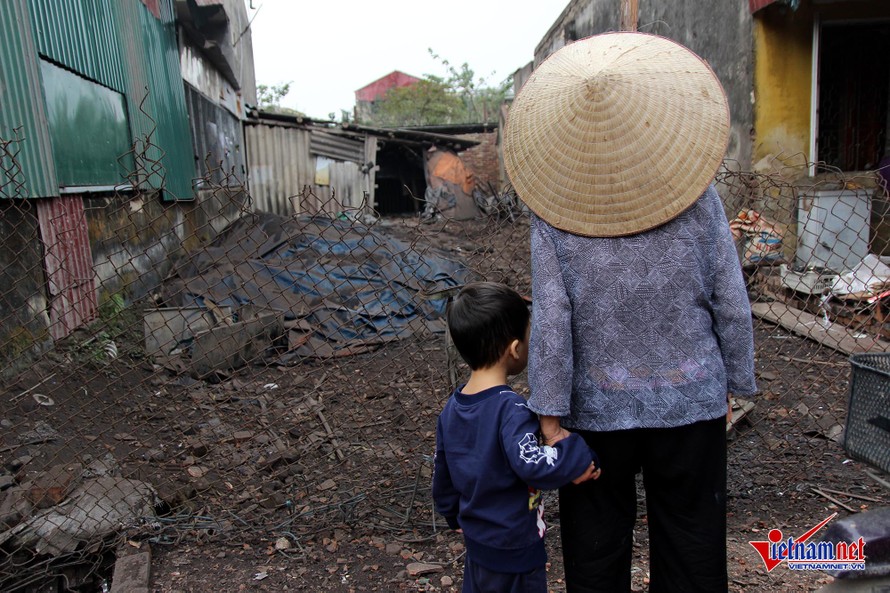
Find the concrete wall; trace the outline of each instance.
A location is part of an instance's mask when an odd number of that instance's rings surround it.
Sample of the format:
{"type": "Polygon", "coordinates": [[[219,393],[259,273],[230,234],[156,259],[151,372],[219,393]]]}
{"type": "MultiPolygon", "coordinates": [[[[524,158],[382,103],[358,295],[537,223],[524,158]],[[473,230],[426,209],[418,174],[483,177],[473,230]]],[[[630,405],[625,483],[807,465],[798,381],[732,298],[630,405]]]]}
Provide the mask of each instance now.
{"type": "Polygon", "coordinates": [[[247,193],[240,187],[206,187],[196,193],[197,199],[193,202],[170,203],[161,201],[153,191],[132,196],[122,195],[86,198],[84,204],[100,303],[115,294],[121,294],[128,304],[151,294],[168,273],[174,259],[187,250],[212,240],[217,234],[247,211],[247,193]]]}
{"type": "Polygon", "coordinates": [[[179,249],[182,215],[179,206],[162,203],[154,192],[131,197],[122,195],[102,197],[84,197],[84,207],[98,292],[99,302],[103,302],[113,295],[120,294],[128,304],[143,297],[156,287],[169,269],[169,256],[179,249]]]}
{"type": "MultiPolygon", "coordinates": [[[[686,46],[706,60],[714,70],[723,85],[728,97],[732,121],[732,130],[727,156],[742,169],[750,169],[753,114],[751,95],[753,84],[752,19],[746,2],[740,0],[733,2],[715,2],[711,0],[648,0],[640,3],[639,10],[638,30],[670,38],[686,46]]],[[[572,41],[600,33],[618,30],[620,18],[620,2],[616,0],[572,0],[536,48],[534,66],[538,65],[551,54],[572,41]]]]}
{"type": "Polygon", "coordinates": [[[810,160],[810,114],[811,110],[813,17],[807,6],[800,11],[762,10],[754,24],[753,35],[757,60],[754,80],[755,108],[754,125],[757,135],[753,151],[753,162],[778,160],[792,166],[804,164],[810,160]]]}
{"type": "MultiPolygon", "coordinates": [[[[184,203],[162,202],[155,191],[133,196],[124,195],[84,196],[84,208],[99,304],[116,295],[120,295],[128,305],[150,295],[169,272],[173,260],[184,249],[212,239],[219,231],[246,211],[246,193],[229,188],[199,191],[197,201],[184,203]]],[[[16,363],[21,364],[50,346],[48,300],[36,204],[30,200],[0,200],[0,345],[0,367],[16,363]]]]}
{"type": "Polygon", "coordinates": [[[0,367],[6,368],[10,363],[20,362],[30,354],[35,354],[49,344],[49,323],[43,266],[43,253],[39,239],[37,209],[32,201],[6,199],[0,201],[0,367]]]}

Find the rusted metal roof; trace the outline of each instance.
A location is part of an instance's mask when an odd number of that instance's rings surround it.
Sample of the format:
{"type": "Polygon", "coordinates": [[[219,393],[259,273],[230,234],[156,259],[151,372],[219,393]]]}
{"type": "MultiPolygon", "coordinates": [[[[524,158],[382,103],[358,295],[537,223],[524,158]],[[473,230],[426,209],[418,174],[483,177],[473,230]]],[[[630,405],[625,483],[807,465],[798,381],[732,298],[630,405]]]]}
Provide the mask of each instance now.
{"type": "Polygon", "coordinates": [[[377,137],[385,141],[391,141],[430,146],[434,145],[442,147],[447,147],[459,152],[480,144],[480,142],[451,135],[404,128],[379,128],[350,124],[341,124],[342,130],[349,132],[356,132],[377,137]]]}

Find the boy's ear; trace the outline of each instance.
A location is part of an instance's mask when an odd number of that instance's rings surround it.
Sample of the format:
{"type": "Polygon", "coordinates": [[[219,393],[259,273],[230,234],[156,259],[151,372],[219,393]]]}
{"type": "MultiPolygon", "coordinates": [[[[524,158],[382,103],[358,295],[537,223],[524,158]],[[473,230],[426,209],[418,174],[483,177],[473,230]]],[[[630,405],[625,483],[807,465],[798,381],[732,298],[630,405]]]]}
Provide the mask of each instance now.
{"type": "Polygon", "coordinates": [[[519,359],[520,353],[521,341],[515,338],[510,344],[508,351],[511,357],[515,359],[519,359]]]}

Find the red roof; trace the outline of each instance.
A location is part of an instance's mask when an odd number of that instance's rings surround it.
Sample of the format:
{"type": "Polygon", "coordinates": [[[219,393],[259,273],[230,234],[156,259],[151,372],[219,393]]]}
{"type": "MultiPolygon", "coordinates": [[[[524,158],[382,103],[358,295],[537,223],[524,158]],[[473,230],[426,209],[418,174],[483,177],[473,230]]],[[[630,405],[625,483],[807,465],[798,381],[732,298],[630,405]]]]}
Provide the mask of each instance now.
{"type": "Polygon", "coordinates": [[[749,0],[749,8],[751,13],[757,12],[759,10],[775,2],[777,0],[749,0]]]}
{"type": "Polygon", "coordinates": [[[370,102],[378,99],[384,96],[388,90],[393,88],[409,86],[421,80],[418,78],[399,71],[394,71],[389,74],[355,91],[356,101],[363,101],[370,102]]]}

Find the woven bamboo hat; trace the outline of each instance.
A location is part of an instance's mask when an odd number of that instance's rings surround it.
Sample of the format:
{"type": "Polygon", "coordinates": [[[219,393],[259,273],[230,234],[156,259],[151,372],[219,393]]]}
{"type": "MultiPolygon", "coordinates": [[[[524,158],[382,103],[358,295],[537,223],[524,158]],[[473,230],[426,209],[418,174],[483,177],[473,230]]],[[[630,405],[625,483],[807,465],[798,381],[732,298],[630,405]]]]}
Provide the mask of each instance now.
{"type": "Polygon", "coordinates": [[[533,212],[555,227],[576,234],[601,237],[629,235],[662,225],[692,205],[712,180],[724,156],[729,138],[729,106],[723,88],[710,67],[690,50],[666,38],[634,32],[602,34],[577,41],[552,54],[531,75],[510,109],[504,139],[504,155],[507,172],[518,194],[533,212]]]}

